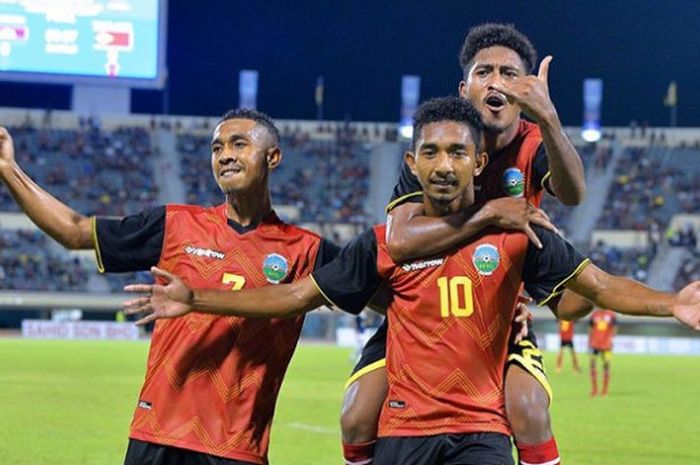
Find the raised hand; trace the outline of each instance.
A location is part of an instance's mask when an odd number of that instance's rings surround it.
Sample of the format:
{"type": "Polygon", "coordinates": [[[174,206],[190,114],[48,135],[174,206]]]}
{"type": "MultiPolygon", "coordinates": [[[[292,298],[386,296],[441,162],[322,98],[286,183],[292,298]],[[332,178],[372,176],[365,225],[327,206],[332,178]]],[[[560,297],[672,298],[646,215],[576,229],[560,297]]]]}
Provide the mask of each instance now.
{"type": "Polygon", "coordinates": [[[531,224],[536,224],[554,232],[558,232],[556,227],[552,224],[547,214],[540,209],[535,207],[524,198],[504,197],[488,201],[484,208],[490,209],[491,222],[492,226],[507,230],[519,230],[525,233],[535,246],[542,248],[541,242],[531,227],[531,224]]]}
{"type": "Polygon", "coordinates": [[[684,287],[678,294],[676,303],[673,307],[673,316],[682,323],[693,329],[700,331],[700,281],[695,281],[684,287]]]}
{"type": "Polygon", "coordinates": [[[516,103],[525,114],[535,120],[538,124],[551,118],[556,116],[556,110],[550,98],[548,87],[548,75],[550,63],[553,59],[550,54],[541,61],[537,76],[532,75],[522,76],[510,82],[502,81],[502,85],[492,85],[488,88],[503,94],[511,104],[516,103]]]}
{"type": "Polygon", "coordinates": [[[176,276],[153,266],[150,270],[155,277],[161,277],[167,285],[134,284],[125,286],[124,290],[128,292],[145,293],[149,296],[134,299],[123,302],[122,307],[126,315],[140,314],[145,315],[135,323],[141,326],[160,318],[175,318],[184,315],[194,310],[190,303],[192,299],[192,291],[176,276]]]}
{"type": "Polygon", "coordinates": [[[0,173],[4,171],[13,167],[15,158],[14,153],[14,147],[12,138],[8,130],[4,127],[0,127],[0,173]]]}

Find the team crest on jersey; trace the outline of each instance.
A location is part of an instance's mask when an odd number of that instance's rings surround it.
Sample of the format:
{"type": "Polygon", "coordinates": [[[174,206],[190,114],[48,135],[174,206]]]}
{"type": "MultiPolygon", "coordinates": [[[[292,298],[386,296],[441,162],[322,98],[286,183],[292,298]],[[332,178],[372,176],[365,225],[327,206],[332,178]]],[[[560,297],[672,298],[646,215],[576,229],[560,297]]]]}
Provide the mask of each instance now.
{"type": "Polygon", "coordinates": [[[524,176],[521,170],[515,167],[511,167],[506,170],[503,174],[503,187],[507,195],[514,197],[522,197],[524,193],[524,176]]]}
{"type": "Polygon", "coordinates": [[[477,247],[474,252],[472,258],[473,263],[479,274],[487,276],[492,274],[500,264],[500,255],[497,248],[490,244],[482,244],[477,247]]]}
{"type": "Polygon", "coordinates": [[[262,269],[265,276],[268,282],[273,284],[277,284],[287,277],[289,270],[289,266],[286,258],[281,255],[274,253],[267,255],[263,262],[262,269]]]}

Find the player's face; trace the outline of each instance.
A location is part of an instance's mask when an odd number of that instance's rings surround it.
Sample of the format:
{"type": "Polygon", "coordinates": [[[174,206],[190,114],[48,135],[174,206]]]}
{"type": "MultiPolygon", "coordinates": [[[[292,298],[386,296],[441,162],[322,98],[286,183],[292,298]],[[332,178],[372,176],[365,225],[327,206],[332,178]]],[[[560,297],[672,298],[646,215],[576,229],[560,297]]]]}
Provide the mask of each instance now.
{"type": "Polygon", "coordinates": [[[527,75],[522,59],[514,50],[501,46],[492,46],[481,50],[475,55],[465,81],[460,82],[460,96],[469,99],[480,112],[487,132],[498,134],[519,123],[520,111],[519,105],[509,103],[504,95],[490,88],[494,85],[504,87],[521,77],[527,75]]]}
{"type": "Polygon", "coordinates": [[[275,146],[265,128],[259,125],[255,121],[246,119],[231,119],[222,122],[215,128],[211,144],[211,161],[214,177],[221,190],[227,194],[257,190],[266,185],[269,171],[279,163],[281,156],[279,148],[275,146]]]}
{"type": "Polygon", "coordinates": [[[469,191],[473,193],[473,178],[481,172],[486,162],[484,154],[478,154],[470,129],[467,125],[453,121],[444,121],[427,124],[423,127],[420,135],[416,142],[415,153],[406,153],[406,160],[409,166],[418,179],[426,195],[432,200],[441,204],[450,204],[456,200],[465,198],[465,194],[469,191]]]}

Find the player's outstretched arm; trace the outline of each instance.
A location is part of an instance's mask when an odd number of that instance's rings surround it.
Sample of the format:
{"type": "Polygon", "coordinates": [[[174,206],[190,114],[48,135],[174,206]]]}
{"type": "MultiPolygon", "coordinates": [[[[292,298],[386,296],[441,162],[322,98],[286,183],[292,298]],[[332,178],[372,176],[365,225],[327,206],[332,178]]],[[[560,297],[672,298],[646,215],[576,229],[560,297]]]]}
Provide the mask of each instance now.
{"type": "Polygon", "coordinates": [[[587,316],[594,309],[594,304],[585,298],[566,288],[559,298],[550,305],[551,310],[556,314],[559,319],[569,321],[573,321],[587,316]]]}
{"type": "Polygon", "coordinates": [[[636,281],[627,278],[611,275],[592,264],[587,266],[577,275],[566,282],[566,287],[596,304],[604,308],[608,308],[620,313],[629,315],[666,317],[673,316],[682,323],[696,330],[700,330],[700,281],[693,282],[685,287],[678,293],[667,293],[654,290],[636,281]]]}
{"type": "Polygon", "coordinates": [[[531,75],[520,77],[510,84],[505,82],[500,86],[492,86],[493,89],[504,94],[509,101],[518,104],[526,115],[530,117],[539,125],[546,150],[551,175],[550,186],[558,199],[565,205],[578,205],[583,201],[586,191],[585,179],[583,165],[579,155],[564,131],[560,121],[555,107],[550,97],[548,87],[548,74],[552,56],[547,56],[541,62],[537,76],[531,75]]]}
{"type": "Polygon", "coordinates": [[[0,178],[5,184],[19,206],[36,225],[46,233],[65,247],[69,249],[94,249],[92,238],[92,227],[90,218],[78,213],[48,193],[35,183],[16,163],[12,138],[6,128],[0,126],[0,178]]]}
{"type": "Polygon", "coordinates": [[[222,315],[258,318],[266,318],[290,316],[306,312],[327,304],[327,302],[309,277],[286,284],[241,290],[234,293],[229,291],[191,289],[178,277],[153,266],[151,270],[154,275],[163,279],[166,284],[140,284],[128,285],[123,289],[128,292],[147,293],[147,296],[125,301],[123,307],[126,314],[145,314],[136,324],[143,325],[160,318],[175,318],[194,311],[222,315]]]}
{"type": "Polygon", "coordinates": [[[488,226],[511,230],[523,231],[538,248],[542,247],[540,240],[532,229],[530,224],[536,224],[553,231],[557,230],[544,212],[530,204],[523,198],[504,197],[489,201],[477,211],[461,212],[442,217],[428,217],[424,215],[423,204],[407,202],[396,207],[389,213],[387,220],[387,247],[392,260],[399,263],[407,260],[436,254],[455,246],[475,235],[488,226]]]}

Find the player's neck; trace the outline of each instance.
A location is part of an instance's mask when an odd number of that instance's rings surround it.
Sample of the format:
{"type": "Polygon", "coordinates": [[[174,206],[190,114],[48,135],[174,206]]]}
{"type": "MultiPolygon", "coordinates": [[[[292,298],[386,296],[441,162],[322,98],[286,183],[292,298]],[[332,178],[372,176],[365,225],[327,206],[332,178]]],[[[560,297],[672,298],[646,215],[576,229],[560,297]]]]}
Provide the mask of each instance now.
{"type": "Polygon", "coordinates": [[[465,192],[463,196],[455,198],[455,199],[448,203],[438,201],[433,199],[426,195],[423,202],[425,210],[426,216],[438,217],[450,215],[467,209],[471,207],[475,204],[475,198],[473,184],[465,192]]]}
{"type": "Polygon", "coordinates": [[[237,193],[227,195],[227,205],[226,214],[228,218],[243,226],[248,226],[252,224],[259,224],[270,214],[272,210],[269,193],[266,189],[265,192],[237,193]]]}
{"type": "Polygon", "coordinates": [[[513,125],[500,132],[484,132],[484,138],[486,153],[492,154],[501,151],[511,143],[515,138],[518,132],[520,124],[519,118],[513,125]]]}

